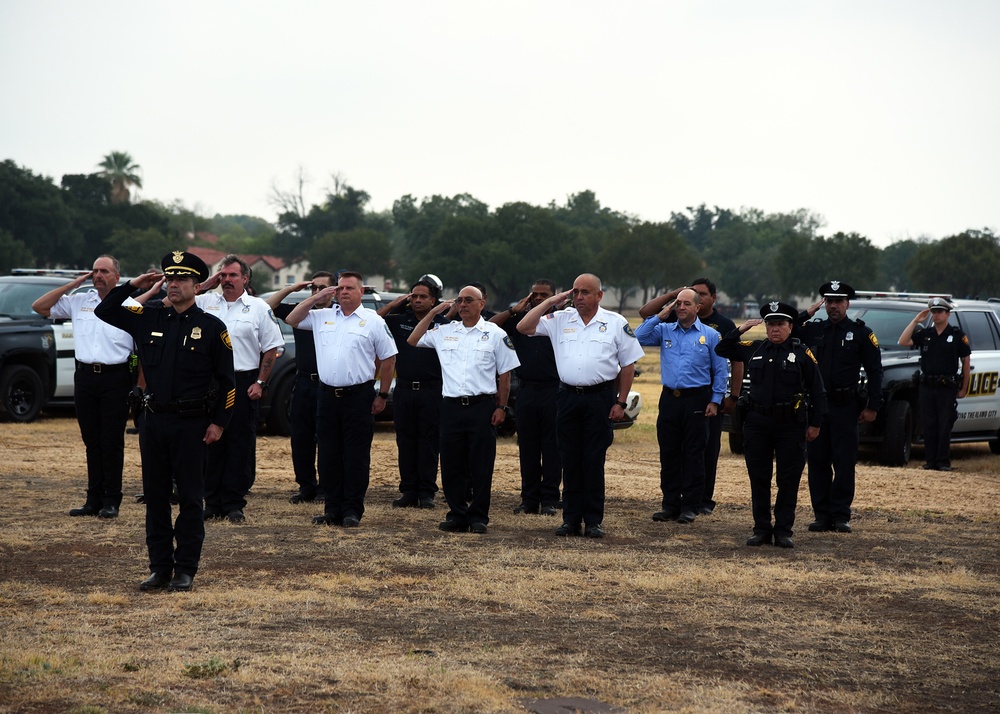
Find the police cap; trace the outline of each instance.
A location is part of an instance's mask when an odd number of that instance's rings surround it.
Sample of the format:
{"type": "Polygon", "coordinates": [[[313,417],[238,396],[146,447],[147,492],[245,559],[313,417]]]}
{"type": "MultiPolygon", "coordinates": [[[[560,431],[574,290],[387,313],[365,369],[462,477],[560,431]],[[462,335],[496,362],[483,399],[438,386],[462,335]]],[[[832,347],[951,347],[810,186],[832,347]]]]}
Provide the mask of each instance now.
{"type": "Polygon", "coordinates": [[[849,285],[841,281],[836,280],[832,280],[819,287],[819,294],[825,298],[842,298],[850,301],[856,297],[856,291],[849,285]]]}
{"type": "Polygon", "coordinates": [[[928,302],[927,307],[930,309],[943,309],[949,312],[953,309],[952,305],[946,298],[940,297],[933,297],[928,302]]]}
{"type": "Polygon", "coordinates": [[[191,253],[177,250],[165,255],[161,261],[161,268],[166,276],[191,276],[196,284],[205,282],[209,276],[208,267],[202,259],[191,253]]]}
{"type": "Polygon", "coordinates": [[[798,312],[795,307],[786,303],[776,301],[772,301],[763,305],[760,309],[760,315],[765,321],[776,320],[783,320],[794,321],[797,316],[798,312]]]}
{"type": "Polygon", "coordinates": [[[433,298],[438,299],[440,298],[443,287],[441,280],[435,274],[423,274],[411,287],[411,289],[417,285],[422,285],[428,288],[433,298]]]}

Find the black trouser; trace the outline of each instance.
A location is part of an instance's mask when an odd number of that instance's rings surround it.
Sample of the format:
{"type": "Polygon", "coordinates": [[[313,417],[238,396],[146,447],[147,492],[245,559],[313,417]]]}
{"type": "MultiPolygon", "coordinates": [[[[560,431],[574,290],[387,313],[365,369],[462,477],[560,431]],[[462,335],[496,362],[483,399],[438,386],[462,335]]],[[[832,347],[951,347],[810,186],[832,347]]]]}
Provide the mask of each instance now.
{"type": "Polygon", "coordinates": [[[919,404],[925,450],[925,462],[933,467],[942,466],[950,466],[950,441],[952,429],[957,418],[957,395],[958,387],[954,385],[939,385],[921,384],[919,394],[919,404]]]}
{"type": "Polygon", "coordinates": [[[258,371],[236,372],[235,400],[229,425],[223,432],[222,437],[208,447],[208,463],[205,479],[205,495],[206,509],[217,514],[225,514],[244,509],[246,505],[245,495],[252,483],[250,476],[256,445],[256,426],[258,410],[258,401],[249,399],[247,391],[257,380],[258,371]]]}
{"type": "Polygon", "coordinates": [[[756,412],[750,411],[744,425],[744,452],[751,488],[752,508],[755,533],[773,534],[780,536],[792,536],[798,488],[805,463],[805,434],[807,426],[804,422],[782,422],[756,412]],[[774,506],[774,526],[771,522],[771,496],[772,464],[776,465],[774,472],[777,490],[774,506]]]}
{"type": "Polygon", "coordinates": [[[325,513],[337,518],[352,516],[361,519],[365,510],[364,501],[369,484],[371,452],[374,429],[374,418],[371,410],[375,395],[372,381],[341,390],[339,397],[326,386],[321,386],[318,395],[317,431],[319,484],[325,493],[325,513]]]}
{"type": "Polygon", "coordinates": [[[562,470],[556,435],[556,397],[558,389],[558,381],[550,383],[521,381],[515,404],[521,478],[521,502],[531,511],[540,506],[556,507],[560,499],[560,486],[562,478],[562,470]]]}
{"type": "Polygon", "coordinates": [[[288,407],[291,433],[290,442],[295,480],[302,495],[308,499],[315,498],[318,484],[316,467],[317,445],[317,400],[320,381],[311,379],[309,374],[296,374],[288,407]]]}
{"type": "Polygon", "coordinates": [[[851,507],[855,493],[855,474],[859,440],[859,426],[858,419],[860,412],[856,402],[847,404],[838,406],[830,404],[829,413],[824,418],[817,438],[807,444],[808,478],[811,501],[816,521],[829,523],[850,521],[851,507]]]}
{"type": "Polygon", "coordinates": [[[168,574],[172,571],[193,576],[197,572],[205,533],[203,511],[204,477],[208,450],[203,440],[210,422],[208,416],[184,417],[169,413],[152,413],[145,411],[137,419],[142,460],[142,478],[146,509],[146,540],[151,572],[168,574]],[[179,511],[176,521],[171,523],[171,494],[176,481],[179,511]]]}
{"type": "Polygon", "coordinates": [[[563,493],[563,521],[577,527],[583,522],[589,527],[602,524],[604,515],[605,491],[605,462],[607,450],[613,441],[613,430],[610,419],[610,412],[615,402],[614,387],[610,386],[599,391],[582,394],[561,387],[557,393],[557,439],[563,467],[564,488],[563,493]]]}
{"type": "Polygon", "coordinates": [[[702,506],[714,509],[716,505],[714,498],[714,492],[717,475],[717,464],[721,449],[721,441],[723,430],[723,417],[720,406],[715,416],[707,418],[708,428],[708,437],[704,457],[704,479],[702,499],[702,506]]]}
{"type": "Polygon", "coordinates": [[[118,508],[122,500],[122,481],[124,454],[124,434],[129,412],[128,398],[132,385],[132,377],[126,366],[105,367],[101,373],[94,373],[91,365],[77,366],[74,378],[74,402],[82,438],[85,445],[88,477],[86,505],[95,509],[106,507],[118,508]]]}
{"type": "Polygon", "coordinates": [[[705,452],[708,436],[708,423],[704,413],[706,405],[711,401],[711,388],[707,386],[702,389],[687,392],[682,396],[675,396],[673,391],[665,387],[661,391],[657,424],[657,436],[660,453],[660,484],[662,495],[662,509],[679,513],[688,510],[696,512],[702,503],[705,452]]]}
{"type": "Polygon", "coordinates": [[[433,497],[437,490],[437,475],[440,444],[440,417],[442,401],[440,384],[422,384],[419,389],[401,386],[398,380],[393,395],[393,415],[395,428],[400,479],[399,491],[408,497],[433,497]]]}
{"type": "Polygon", "coordinates": [[[466,405],[445,397],[442,401],[440,421],[440,456],[442,489],[449,508],[446,518],[464,525],[475,523],[488,524],[493,474],[496,451],[496,433],[491,423],[492,415],[496,408],[495,399],[488,398],[466,405]],[[472,490],[471,502],[465,503],[470,485],[472,490]]]}

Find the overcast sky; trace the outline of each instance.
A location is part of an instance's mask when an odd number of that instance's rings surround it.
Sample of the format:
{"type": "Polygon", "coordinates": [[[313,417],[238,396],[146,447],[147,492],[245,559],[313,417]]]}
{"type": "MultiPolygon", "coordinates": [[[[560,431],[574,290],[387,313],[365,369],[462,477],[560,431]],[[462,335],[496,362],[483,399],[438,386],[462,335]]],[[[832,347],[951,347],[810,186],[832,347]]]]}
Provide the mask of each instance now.
{"type": "Polygon", "coordinates": [[[91,173],[111,150],[128,151],[142,168],[144,198],[181,202],[205,215],[243,213],[276,219],[269,197],[273,183],[290,190],[300,166],[309,178],[306,201],[319,202],[335,173],[371,195],[370,209],[383,210],[400,196],[469,193],[493,207],[519,200],[544,205],[589,188],[605,206],[655,222],[702,202],[727,208],[754,207],[774,213],[806,208],[826,217],[825,233],[857,231],[882,246],[900,238],[942,237],[970,228],[1000,228],[1000,3],[996,0],[796,0],[495,2],[423,0],[339,2],[0,0],[0,156],[59,181],[65,173],[91,173]]]}

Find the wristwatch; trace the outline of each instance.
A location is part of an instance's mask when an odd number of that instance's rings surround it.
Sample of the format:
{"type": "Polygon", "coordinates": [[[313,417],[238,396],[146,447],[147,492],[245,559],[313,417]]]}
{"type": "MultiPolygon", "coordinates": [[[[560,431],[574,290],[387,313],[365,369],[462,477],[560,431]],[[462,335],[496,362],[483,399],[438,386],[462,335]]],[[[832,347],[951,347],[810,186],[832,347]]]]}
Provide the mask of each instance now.
{"type": "Polygon", "coordinates": [[[618,401],[615,403],[623,409],[623,410],[627,407],[627,403],[626,402],[618,401]]]}
{"type": "Polygon", "coordinates": [[[388,399],[389,393],[387,392],[381,392],[381,391],[377,393],[377,397],[384,399],[388,399]]]}
{"type": "Polygon", "coordinates": [[[511,412],[510,411],[509,407],[505,405],[501,405],[497,404],[495,407],[495,411],[497,409],[503,410],[505,414],[509,414],[511,412]]]}
{"type": "Polygon", "coordinates": [[[266,390],[268,388],[268,384],[266,381],[258,379],[257,381],[256,379],[256,384],[260,386],[262,390],[266,390]]]}

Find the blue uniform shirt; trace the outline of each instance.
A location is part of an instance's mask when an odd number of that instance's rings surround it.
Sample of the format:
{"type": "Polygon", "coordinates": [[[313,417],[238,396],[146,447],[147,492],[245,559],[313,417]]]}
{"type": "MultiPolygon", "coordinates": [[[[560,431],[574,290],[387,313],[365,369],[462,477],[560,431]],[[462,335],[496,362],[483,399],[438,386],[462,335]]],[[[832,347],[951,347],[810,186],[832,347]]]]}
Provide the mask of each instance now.
{"type": "Polygon", "coordinates": [[[689,328],[685,329],[676,322],[663,322],[655,315],[643,322],[634,333],[639,343],[645,346],[660,346],[661,383],[671,389],[687,389],[712,385],[712,403],[720,404],[724,398],[729,370],[727,361],[715,353],[715,347],[721,339],[718,331],[705,325],[697,318],[689,328]]]}

